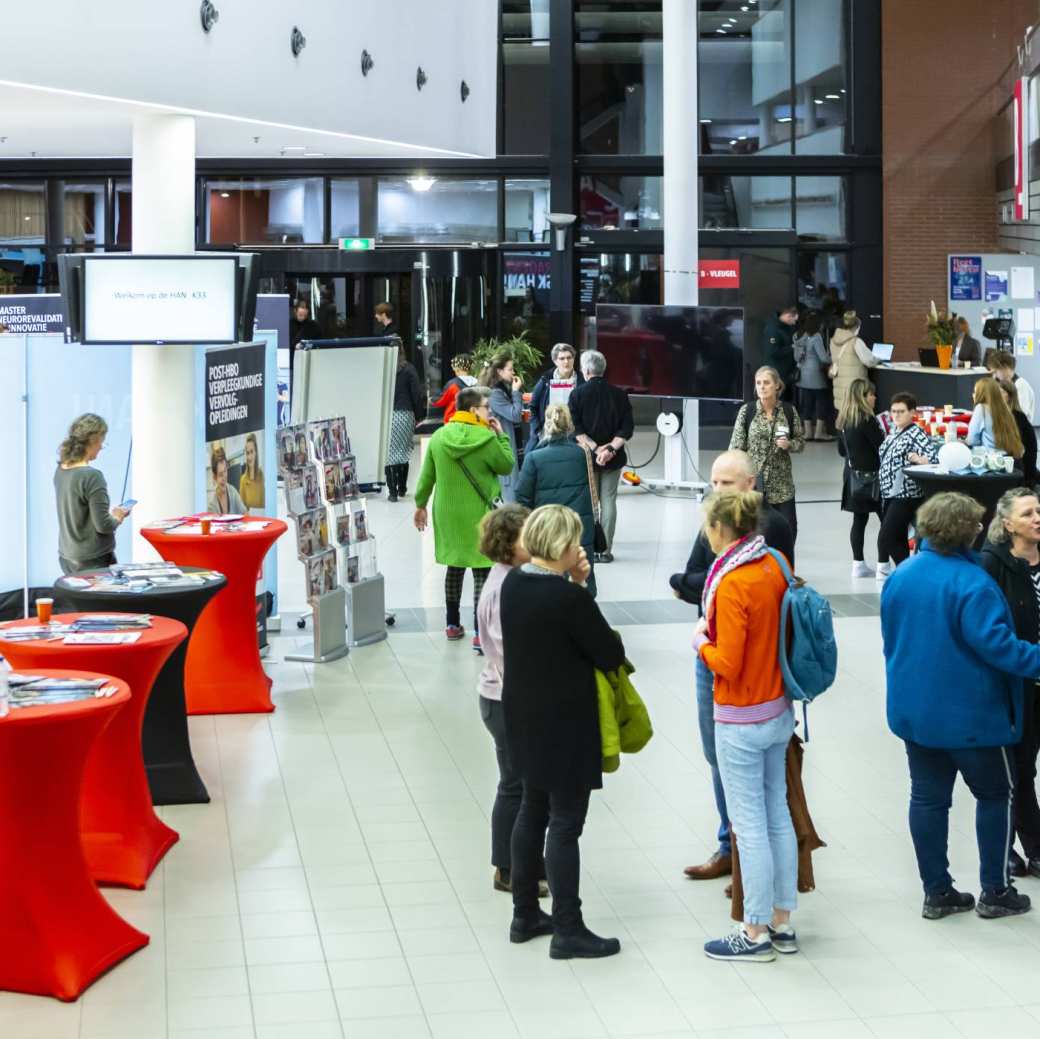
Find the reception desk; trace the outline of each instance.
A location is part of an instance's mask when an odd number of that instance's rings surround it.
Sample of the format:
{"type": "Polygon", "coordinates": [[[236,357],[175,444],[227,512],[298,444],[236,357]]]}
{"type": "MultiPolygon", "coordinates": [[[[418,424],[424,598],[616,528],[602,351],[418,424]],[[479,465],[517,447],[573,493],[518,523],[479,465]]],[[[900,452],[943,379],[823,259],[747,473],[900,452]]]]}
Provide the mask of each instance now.
{"type": "Polygon", "coordinates": [[[947,403],[970,412],[973,408],[973,393],[976,382],[987,375],[987,370],[981,367],[952,369],[926,368],[917,363],[898,362],[871,369],[871,375],[877,391],[879,410],[887,410],[892,395],[897,392],[908,392],[914,395],[920,404],[930,404],[940,408],[947,403]]]}

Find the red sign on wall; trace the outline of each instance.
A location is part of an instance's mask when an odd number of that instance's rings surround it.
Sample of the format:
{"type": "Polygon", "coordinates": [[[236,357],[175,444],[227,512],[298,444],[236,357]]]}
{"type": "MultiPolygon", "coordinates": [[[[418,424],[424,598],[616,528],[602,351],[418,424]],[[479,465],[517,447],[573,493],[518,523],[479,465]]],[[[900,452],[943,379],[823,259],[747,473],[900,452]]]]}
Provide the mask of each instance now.
{"type": "Polygon", "coordinates": [[[740,260],[700,260],[699,265],[699,288],[740,289],[740,260]]]}

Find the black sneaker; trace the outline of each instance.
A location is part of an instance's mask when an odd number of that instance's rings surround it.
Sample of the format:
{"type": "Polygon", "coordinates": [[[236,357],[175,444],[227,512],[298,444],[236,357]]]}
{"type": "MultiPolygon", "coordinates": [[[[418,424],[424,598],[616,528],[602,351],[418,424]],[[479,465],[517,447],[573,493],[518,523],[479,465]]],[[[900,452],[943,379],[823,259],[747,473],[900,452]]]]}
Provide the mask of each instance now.
{"type": "Polygon", "coordinates": [[[511,925],[509,935],[511,943],[517,944],[524,943],[538,937],[553,935],[552,917],[539,909],[537,917],[527,918],[514,915],[511,925]]]}
{"type": "Polygon", "coordinates": [[[1031,908],[1031,901],[1029,897],[1018,892],[1012,884],[1002,891],[983,892],[976,908],[977,913],[981,918],[991,919],[1023,914],[1031,908]]]}
{"type": "Polygon", "coordinates": [[[1028,861],[1027,869],[1030,876],[1040,878],[1040,857],[1031,857],[1028,861]]]}
{"type": "Polygon", "coordinates": [[[574,934],[554,934],[550,946],[550,958],[555,959],[590,958],[602,958],[617,954],[620,950],[620,941],[616,938],[600,938],[583,925],[574,934]]]}
{"type": "Polygon", "coordinates": [[[923,919],[933,920],[940,919],[950,915],[969,911],[975,907],[975,900],[973,894],[960,892],[951,886],[947,891],[939,894],[926,896],[923,907],[922,914],[923,919]]]}
{"type": "Polygon", "coordinates": [[[1019,878],[1027,876],[1029,871],[1026,863],[1020,854],[1013,848],[1009,854],[1008,863],[1008,870],[1010,875],[1014,877],[1019,878]]]}

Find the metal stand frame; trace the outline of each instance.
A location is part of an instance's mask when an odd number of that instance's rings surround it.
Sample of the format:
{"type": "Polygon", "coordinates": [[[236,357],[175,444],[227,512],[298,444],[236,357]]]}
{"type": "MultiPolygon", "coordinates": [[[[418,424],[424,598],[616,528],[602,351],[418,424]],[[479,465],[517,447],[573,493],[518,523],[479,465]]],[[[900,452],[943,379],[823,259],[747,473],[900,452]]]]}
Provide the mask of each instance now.
{"type": "MultiPolygon", "coordinates": [[[[345,657],[349,652],[346,640],[345,614],[347,597],[343,587],[337,587],[311,603],[313,623],[313,639],[311,643],[311,652],[286,654],[284,660],[314,663],[326,663],[345,657]]],[[[298,640],[298,645],[302,644],[304,640],[298,640]]]]}

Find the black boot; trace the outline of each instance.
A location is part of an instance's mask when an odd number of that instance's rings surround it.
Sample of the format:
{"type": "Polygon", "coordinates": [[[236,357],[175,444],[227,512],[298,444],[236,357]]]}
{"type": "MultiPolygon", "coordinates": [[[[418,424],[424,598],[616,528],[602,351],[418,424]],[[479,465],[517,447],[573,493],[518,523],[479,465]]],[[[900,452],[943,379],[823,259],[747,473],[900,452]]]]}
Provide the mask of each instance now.
{"type": "Polygon", "coordinates": [[[617,954],[620,950],[620,941],[615,938],[600,938],[582,924],[577,930],[568,934],[554,933],[550,946],[550,958],[555,959],[588,958],[601,958],[617,954]]]}
{"type": "Polygon", "coordinates": [[[398,486],[398,495],[403,498],[407,495],[409,468],[409,463],[398,466],[399,479],[398,486]]]}
{"type": "Polygon", "coordinates": [[[543,911],[538,910],[538,915],[534,917],[527,917],[514,915],[510,929],[510,941],[517,944],[526,942],[538,937],[552,935],[553,930],[551,917],[543,911]]]}
{"type": "Polygon", "coordinates": [[[397,493],[397,485],[396,466],[388,466],[385,468],[386,482],[390,502],[395,502],[398,500],[397,493]]]}

